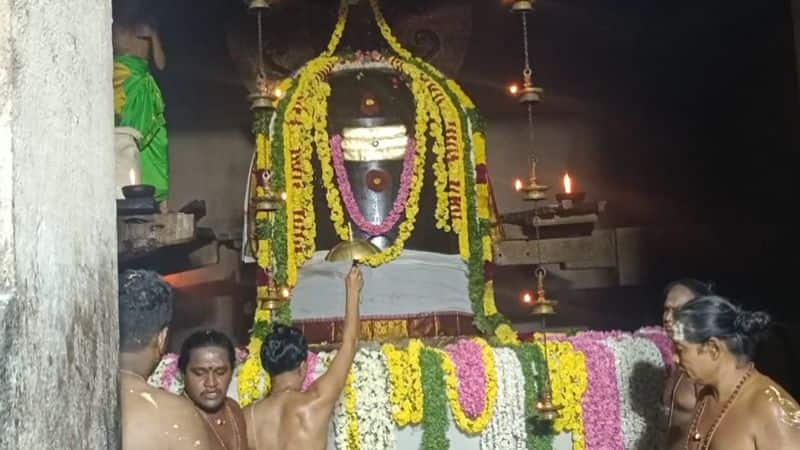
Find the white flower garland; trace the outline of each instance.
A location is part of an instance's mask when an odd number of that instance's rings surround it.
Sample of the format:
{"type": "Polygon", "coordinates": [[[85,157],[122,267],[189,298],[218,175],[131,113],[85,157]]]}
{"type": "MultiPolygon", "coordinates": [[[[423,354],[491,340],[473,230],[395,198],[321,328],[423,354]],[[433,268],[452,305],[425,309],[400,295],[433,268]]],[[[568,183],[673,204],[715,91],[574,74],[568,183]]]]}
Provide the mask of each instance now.
{"type": "MultiPolygon", "coordinates": [[[[389,389],[387,380],[388,372],[386,359],[382,351],[371,348],[362,348],[357,353],[351,370],[354,376],[353,386],[356,392],[356,415],[359,421],[358,426],[362,450],[390,450],[396,447],[395,428],[391,411],[391,403],[389,397],[389,389]]],[[[349,420],[346,408],[346,400],[344,391],[335,407],[332,421],[335,445],[338,450],[344,450],[348,449],[347,441],[349,420]]],[[[332,354],[320,353],[317,367],[328,367],[332,358],[332,354]]]]}
{"type": "Polygon", "coordinates": [[[514,351],[506,348],[494,348],[495,364],[497,372],[498,385],[497,398],[490,423],[481,435],[480,440],[480,450],[527,450],[525,415],[525,404],[524,377],[520,363],[514,351]]]}
{"type": "Polygon", "coordinates": [[[625,336],[605,339],[605,343],[612,351],[614,355],[620,399],[620,408],[624,445],[626,449],[640,448],[659,449],[663,445],[665,426],[662,409],[653,406],[659,404],[665,382],[663,359],[656,345],[646,338],[625,336]]]}
{"type": "Polygon", "coordinates": [[[354,386],[356,390],[358,399],[356,411],[359,421],[359,429],[361,437],[361,448],[373,450],[394,449],[396,444],[394,431],[395,427],[392,414],[392,407],[389,397],[389,389],[387,379],[388,371],[386,358],[382,351],[371,349],[361,349],[358,353],[354,362],[355,376],[354,386]]]}

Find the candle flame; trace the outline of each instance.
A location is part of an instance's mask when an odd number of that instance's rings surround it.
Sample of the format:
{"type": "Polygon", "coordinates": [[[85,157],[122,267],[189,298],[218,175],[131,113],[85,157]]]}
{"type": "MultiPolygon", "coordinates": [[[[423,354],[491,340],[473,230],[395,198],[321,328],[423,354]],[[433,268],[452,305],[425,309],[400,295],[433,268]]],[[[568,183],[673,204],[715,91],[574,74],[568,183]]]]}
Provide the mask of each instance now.
{"type": "Polygon", "coordinates": [[[286,201],[288,197],[286,192],[281,192],[280,196],[281,200],[286,201]]]}
{"type": "Polygon", "coordinates": [[[132,167],[129,172],[129,177],[131,186],[132,185],[136,185],[136,176],[135,171],[132,167]]]}
{"type": "Polygon", "coordinates": [[[523,186],[523,185],[521,180],[519,179],[515,179],[514,183],[514,187],[515,191],[520,192],[523,186]]]}
{"type": "Polygon", "coordinates": [[[276,87],[273,92],[274,96],[279,99],[282,97],[283,93],[281,89],[277,87],[276,87]]]}
{"type": "Polygon", "coordinates": [[[280,292],[281,296],[284,298],[289,298],[290,294],[290,290],[286,287],[283,287],[280,292]]]}
{"type": "Polygon", "coordinates": [[[522,298],[524,303],[531,303],[532,301],[532,297],[530,293],[529,292],[525,292],[522,298]]]}
{"type": "Polygon", "coordinates": [[[572,181],[568,174],[565,173],[563,180],[564,187],[565,193],[570,194],[568,193],[572,193],[572,181]]]}
{"type": "Polygon", "coordinates": [[[516,84],[512,84],[508,86],[508,90],[511,95],[515,95],[518,93],[519,89],[518,85],[516,84]]]}

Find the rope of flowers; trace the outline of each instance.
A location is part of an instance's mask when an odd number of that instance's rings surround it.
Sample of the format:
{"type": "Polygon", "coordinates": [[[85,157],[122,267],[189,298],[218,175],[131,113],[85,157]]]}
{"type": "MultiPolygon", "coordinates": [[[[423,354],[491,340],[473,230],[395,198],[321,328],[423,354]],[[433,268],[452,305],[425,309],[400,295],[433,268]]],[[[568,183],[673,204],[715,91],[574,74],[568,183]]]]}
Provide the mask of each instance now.
{"type": "Polygon", "coordinates": [[[525,380],[523,376],[520,361],[512,349],[503,348],[494,349],[498,383],[497,401],[489,424],[480,436],[480,449],[485,450],[526,450],[527,446],[525,407],[525,380]]]}
{"type": "Polygon", "coordinates": [[[385,234],[394,227],[405,210],[411,189],[414,169],[414,163],[417,151],[413,139],[409,140],[406,148],[401,175],[401,181],[397,196],[390,212],[379,224],[373,224],[366,219],[360,209],[354,196],[348,175],[346,171],[342,149],[342,135],[335,135],[331,140],[331,145],[333,165],[339,189],[343,202],[350,217],[359,229],[373,236],[385,234]]]}
{"type": "Polygon", "coordinates": [[[406,349],[399,349],[392,344],[383,344],[382,350],[386,357],[393,417],[398,426],[403,427],[410,424],[417,424],[421,422],[423,417],[423,404],[422,375],[420,363],[420,352],[423,344],[417,339],[410,340],[406,349]]]}
{"type": "Polygon", "coordinates": [[[442,367],[446,375],[447,396],[449,400],[451,412],[456,425],[464,432],[470,434],[476,434],[482,432],[488,424],[492,414],[497,397],[497,375],[492,348],[483,339],[476,338],[468,340],[462,340],[445,348],[442,352],[442,367]]]}

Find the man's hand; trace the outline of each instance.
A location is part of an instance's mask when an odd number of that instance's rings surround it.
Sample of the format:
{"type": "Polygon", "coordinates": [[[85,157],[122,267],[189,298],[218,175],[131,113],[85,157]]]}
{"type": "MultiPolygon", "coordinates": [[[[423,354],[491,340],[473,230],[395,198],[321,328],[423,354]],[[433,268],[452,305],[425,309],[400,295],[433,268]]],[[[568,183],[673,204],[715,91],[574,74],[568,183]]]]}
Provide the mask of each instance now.
{"type": "Polygon", "coordinates": [[[354,264],[347,275],[345,279],[346,292],[351,295],[360,296],[361,291],[363,287],[363,275],[358,265],[354,264]]]}

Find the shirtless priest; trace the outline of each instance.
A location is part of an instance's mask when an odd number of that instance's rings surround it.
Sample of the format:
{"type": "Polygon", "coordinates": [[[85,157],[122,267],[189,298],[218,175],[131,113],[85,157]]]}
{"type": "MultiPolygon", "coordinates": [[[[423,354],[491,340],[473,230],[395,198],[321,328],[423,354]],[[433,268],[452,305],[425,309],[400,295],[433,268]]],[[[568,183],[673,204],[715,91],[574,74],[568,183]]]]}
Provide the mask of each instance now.
{"type": "Polygon", "coordinates": [[[220,447],[226,450],[247,450],[245,421],[238,403],[226,395],[232,380],[235,364],[235,350],[233,344],[225,334],[214,330],[201,330],[194,333],[184,341],[179,358],[178,366],[184,378],[185,394],[196,405],[199,415],[203,417],[220,447]]]}
{"type": "Polygon", "coordinates": [[[119,317],[120,333],[119,380],[122,426],[122,447],[126,450],[203,450],[216,448],[203,421],[188,399],[168,393],[147,384],[146,379],[154,369],[165,352],[168,327],[171,318],[173,293],[171,287],[154,272],[139,270],[129,270],[119,275],[119,317]]]}
{"type": "MultiPolygon", "coordinates": [[[[663,394],[662,401],[668,412],[668,427],[665,450],[683,450],[685,446],[685,439],[696,403],[697,387],[686,375],[684,371],[677,365],[672,365],[670,371],[663,394]]],[[[674,311],[695,298],[712,294],[711,288],[708,284],[692,279],[682,279],[671,283],[665,288],[665,299],[663,307],[663,327],[668,336],[672,337],[673,331],[674,311]]]]}
{"type": "Polygon", "coordinates": [[[689,302],[674,312],[673,336],[680,364],[689,378],[703,386],[698,396],[697,406],[684,444],[688,450],[793,450],[800,448],[800,410],[796,401],[780,386],[768,377],[758,372],[752,363],[758,336],[768,327],[770,319],[766,313],[745,311],[719,296],[704,296],[689,302]]]}
{"type": "Polygon", "coordinates": [[[271,334],[267,336],[262,347],[261,356],[262,366],[271,375],[272,387],[269,396],[245,409],[248,434],[248,445],[254,450],[285,450],[289,449],[326,450],[329,425],[334,407],[343,389],[356,352],[360,332],[359,305],[363,279],[360,269],[355,264],[346,277],[346,300],[343,338],[341,346],[326,372],[305,392],[300,392],[306,373],[307,343],[298,329],[277,325],[271,334]]]}

